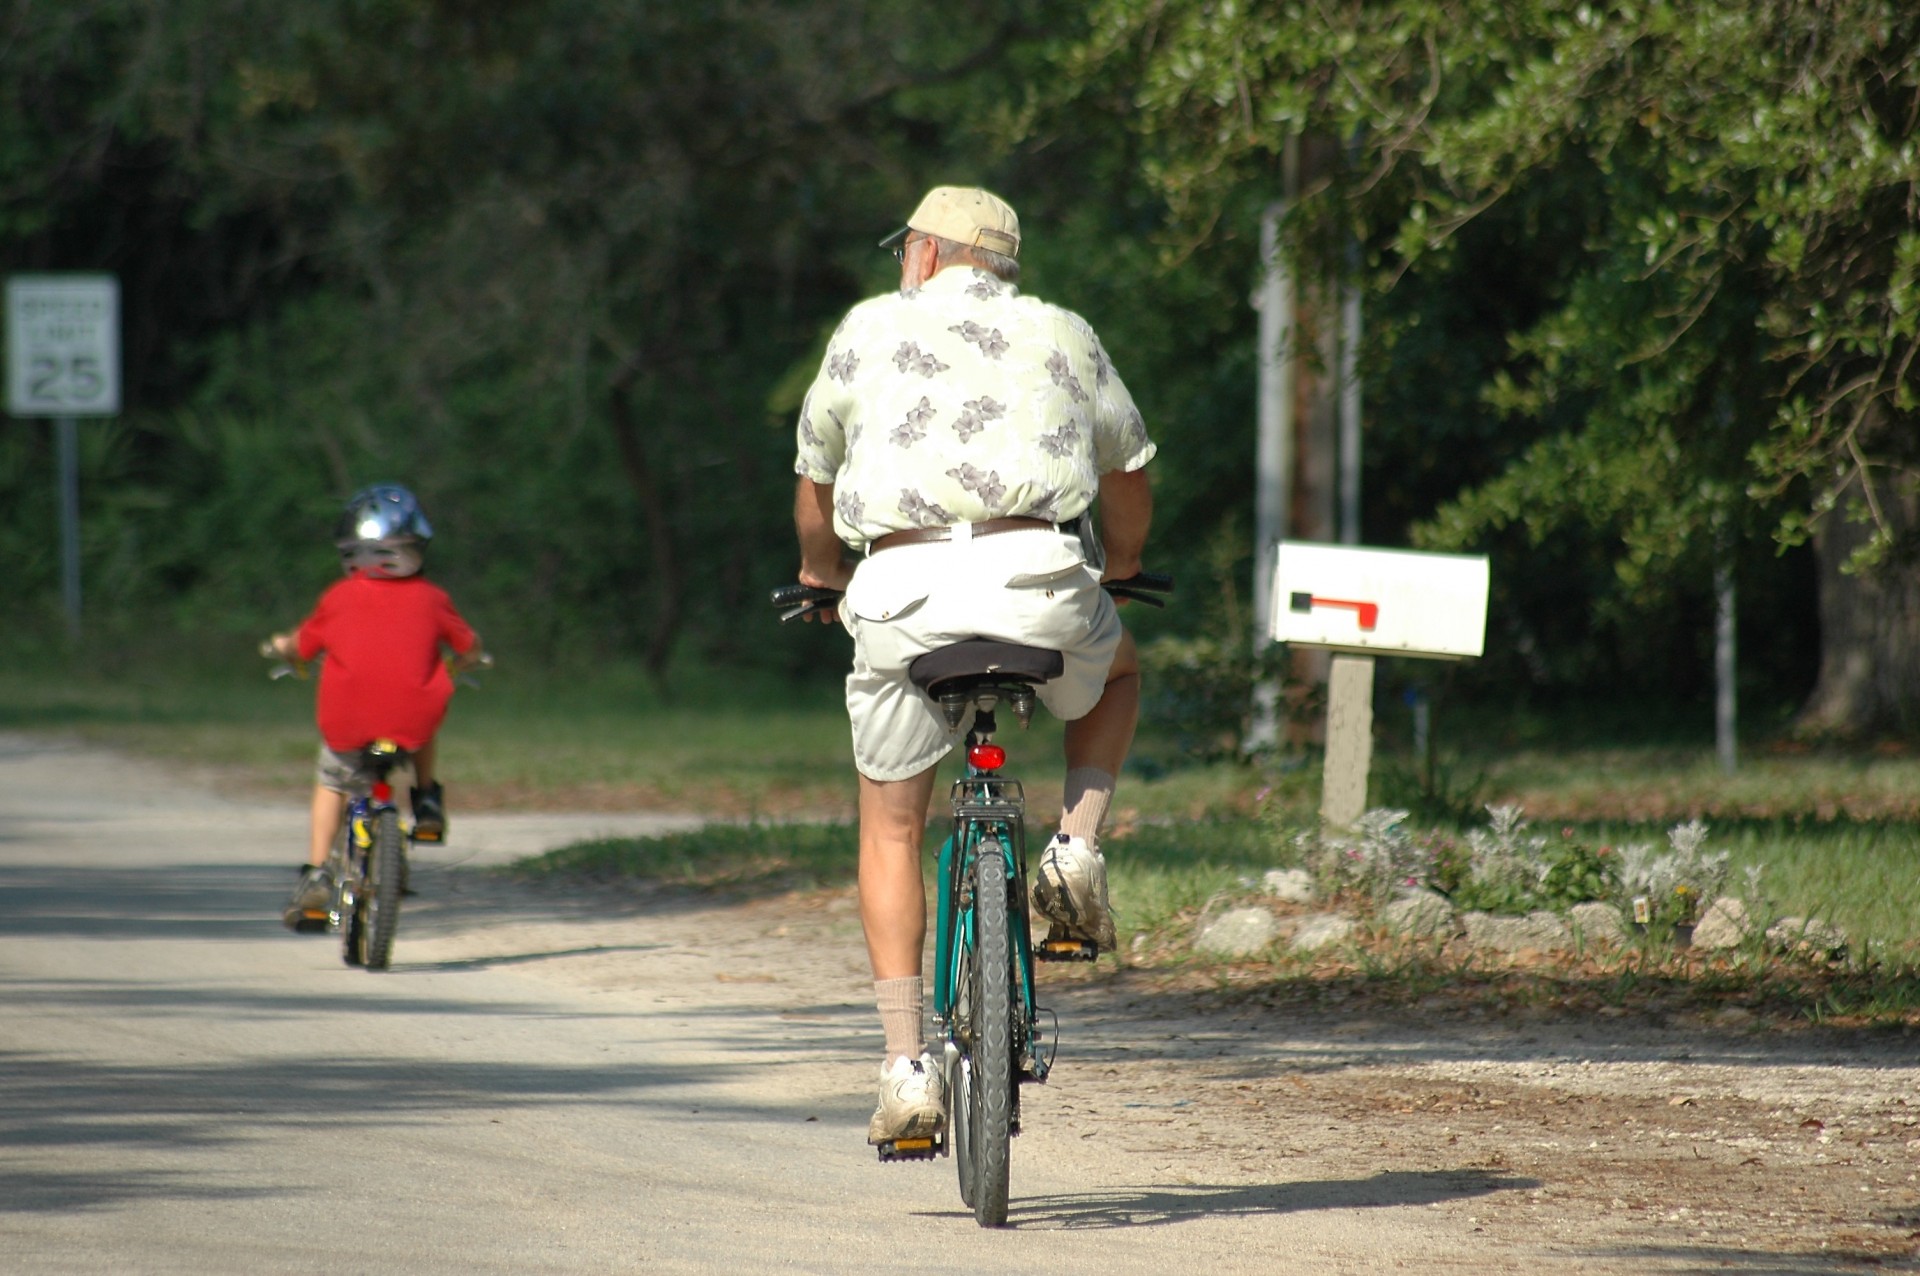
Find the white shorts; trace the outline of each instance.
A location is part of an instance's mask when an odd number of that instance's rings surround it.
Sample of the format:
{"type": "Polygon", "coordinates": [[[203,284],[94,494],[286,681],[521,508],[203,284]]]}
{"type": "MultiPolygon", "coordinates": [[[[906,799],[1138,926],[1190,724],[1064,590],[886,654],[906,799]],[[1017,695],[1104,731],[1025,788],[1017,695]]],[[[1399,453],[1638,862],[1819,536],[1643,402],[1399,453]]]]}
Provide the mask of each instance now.
{"type": "Polygon", "coordinates": [[[856,769],[876,782],[907,779],[938,763],[963,736],[949,729],[937,703],[910,682],[906,669],[919,655],[975,636],[1061,651],[1064,673],[1038,689],[1039,700],[1057,717],[1069,721],[1086,715],[1101,698],[1122,633],[1116,609],[1085,560],[1077,537],[1043,528],[966,539],[905,545],[877,552],[860,563],[842,601],[839,617],[854,639],[854,659],[846,690],[856,769]]]}

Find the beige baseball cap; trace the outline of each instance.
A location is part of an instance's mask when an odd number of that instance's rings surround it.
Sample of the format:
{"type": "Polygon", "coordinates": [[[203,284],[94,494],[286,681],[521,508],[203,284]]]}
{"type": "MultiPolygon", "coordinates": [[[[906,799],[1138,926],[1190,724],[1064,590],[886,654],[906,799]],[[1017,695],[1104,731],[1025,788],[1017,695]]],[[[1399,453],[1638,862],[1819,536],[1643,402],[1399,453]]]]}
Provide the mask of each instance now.
{"type": "Polygon", "coordinates": [[[1018,255],[1020,236],[1018,217],[1010,205],[997,196],[981,188],[941,186],[928,191],[903,228],[879,242],[881,247],[889,247],[912,230],[1013,257],[1018,255]]]}

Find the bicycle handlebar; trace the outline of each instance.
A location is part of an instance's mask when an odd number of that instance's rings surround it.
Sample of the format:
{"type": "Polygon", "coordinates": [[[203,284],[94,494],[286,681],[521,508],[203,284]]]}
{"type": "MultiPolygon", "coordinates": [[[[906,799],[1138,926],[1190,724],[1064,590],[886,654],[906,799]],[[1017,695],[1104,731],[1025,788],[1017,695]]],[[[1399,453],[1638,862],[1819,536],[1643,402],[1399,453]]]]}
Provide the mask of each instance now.
{"type": "Polygon", "coordinates": [[[809,586],[797,582],[780,586],[771,591],[770,600],[773,606],[782,610],[779,619],[783,623],[799,616],[831,607],[843,596],[841,591],[825,588],[809,586]]]}
{"type": "Polygon", "coordinates": [[[1174,592],[1174,580],[1172,576],[1159,573],[1141,572],[1129,578],[1104,582],[1103,587],[1117,599],[1127,599],[1158,608],[1165,608],[1164,599],[1154,596],[1174,592]]]}
{"type": "MultiPolygon", "coordinates": [[[[782,623],[803,615],[833,607],[842,598],[842,591],[796,583],[776,587],[770,594],[770,603],[781,612],[779,618],[782,623]]],[[[1128,578],[1104,582],[1103,587],[1117,599],[1128,599],[1156,607],[1165,607],[1163,599],[1156,596],[1174,592],[1174,579],[1168,574],[1142,572],[1128,578]]]]}

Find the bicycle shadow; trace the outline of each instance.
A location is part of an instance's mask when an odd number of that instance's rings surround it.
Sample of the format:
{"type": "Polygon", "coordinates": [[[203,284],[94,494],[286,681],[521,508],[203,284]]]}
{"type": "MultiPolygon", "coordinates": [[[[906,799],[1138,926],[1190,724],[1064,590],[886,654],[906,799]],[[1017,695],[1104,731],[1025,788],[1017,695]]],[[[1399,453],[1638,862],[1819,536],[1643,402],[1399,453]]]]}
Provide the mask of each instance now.
{"type": "MultiPolygon", "coordinates": [[[[1540,1180],[1475,1169],[1432,1171],[1383,1171],[1367,1178],[1233,1185],[1162,1185],[1018,1198],[1009,1203],[1008,1226],[1012,1228],[1064,1230],[1103,1230],[1163,1226],[1211,1219],[1369,1208],[1412,1208],[1540,1187],[1540,1180]]],[[[966,1211],[923,1211],[925,1217],[966,1217],[966,1211]]]]}
{"type": "Polygon", "coordinates": [[[659,943],[636,943],[632,944],[596,944],[575,947],[486,955],[467,958],[395,963],[391,973],[397,974],[435,972],[469,972],[524,965],[575,957],[658,951],[669,949],[670,945],[659,943]]]}

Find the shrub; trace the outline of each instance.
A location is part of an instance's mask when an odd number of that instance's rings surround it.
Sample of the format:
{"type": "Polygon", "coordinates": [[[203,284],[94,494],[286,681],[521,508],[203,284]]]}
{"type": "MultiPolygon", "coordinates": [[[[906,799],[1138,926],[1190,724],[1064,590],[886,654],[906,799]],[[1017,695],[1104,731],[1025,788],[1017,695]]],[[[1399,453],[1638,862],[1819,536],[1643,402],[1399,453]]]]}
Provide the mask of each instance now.
{"type": "MultiPolygon", "coordinates": [[[[1723,894],[1730,874],[1729,851],[1709,855],[1702,852],[1708,828],[1697,819],[1669,830],[1669,850],[1658,855],[1648,846],[1623,847],[1619,857],[1621,893],[1632,910],[1635,921],[1658,929],[1695,923],[1704,904],[1723,894]]],[[[1749,887],[1757,896],[1758,868],[1749,871],[1749,887]]]]}

